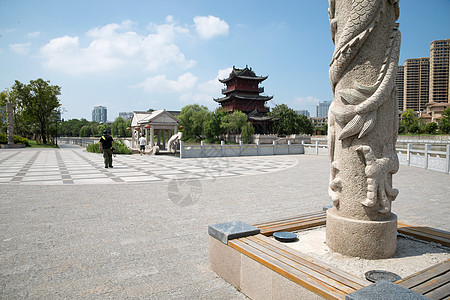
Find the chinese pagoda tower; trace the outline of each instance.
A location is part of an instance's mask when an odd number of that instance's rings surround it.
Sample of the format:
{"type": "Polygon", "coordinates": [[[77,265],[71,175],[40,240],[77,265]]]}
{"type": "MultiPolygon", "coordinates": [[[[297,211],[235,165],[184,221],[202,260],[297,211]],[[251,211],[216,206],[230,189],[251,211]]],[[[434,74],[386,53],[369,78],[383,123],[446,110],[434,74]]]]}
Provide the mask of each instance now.
{"type": "Polygon", "coordinates": [[[226,89],[222,89],[222,93],[225,97],[213,99],[221,105],[223,109],[231,113],[235,111],[241,111],[247,115],[249,121],[253,124],[256,134],[264,134],[269,132],[273,122],[273,118],[268,116],[269,109],[265,105],[265,103],[273,98],[272,96],[259,95],[264,92],[264,87],[259,87],[259,84],[269,77],[267,76],[261,77],[255,75],[254,71],[250,68],[238,69],[233,66],[233,70],[226,79],[219,79],[220,82],[226,85],[226,89]]]}

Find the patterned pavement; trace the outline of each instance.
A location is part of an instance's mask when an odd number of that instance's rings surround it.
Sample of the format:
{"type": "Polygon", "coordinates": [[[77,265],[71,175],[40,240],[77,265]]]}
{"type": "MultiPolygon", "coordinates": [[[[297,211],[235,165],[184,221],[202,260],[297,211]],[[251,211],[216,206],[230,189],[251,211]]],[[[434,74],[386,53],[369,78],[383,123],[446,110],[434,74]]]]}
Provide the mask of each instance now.
{"type": "Polygon", "coordinates": [[[70,145],[61,145],[61,149],[41,149],[37,148],[17,149],[0,149],[0,184],[56,185],[69,184],[99,184],[138,183],[154,181],[163,181],[173,179],[212,179],[220,177],[227,177],[247,175],[254,175],[282,170],[296,165],[298,161],[293,156],[271,156],[269,160],[267,157],[229,157],[190,159],[181,159],[177,157],[165,155],[154,156],[136,155],[117,155],[114,159],[114,168],[105,169],[102,155],[87,152],[81,147],[70,145]]]}

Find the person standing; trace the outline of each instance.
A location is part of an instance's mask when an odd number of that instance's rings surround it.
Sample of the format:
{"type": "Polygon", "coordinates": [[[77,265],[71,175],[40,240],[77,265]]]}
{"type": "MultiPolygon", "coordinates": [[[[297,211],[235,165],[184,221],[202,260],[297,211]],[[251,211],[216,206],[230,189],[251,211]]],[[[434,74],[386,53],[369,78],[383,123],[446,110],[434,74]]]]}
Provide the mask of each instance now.
{"type": "Polygon", "coordinates": [[[99,149],[102,150],[103,148],[103,153],[105,168],[109,168],[107,167],[113,168],[112,162],[113,146],[115,146],[115,143],[112,137],[108,134],[107,130],[104,130],[99,142],[99,149]]]}
{"type": "Polygon", "coordinates": [[[144,135],[140,135],[142,136],[139,139],[140,148],[140,152],[141,156],[143,154],[145,154],[146,141],[146,137],[145,139],[144,135]]]}

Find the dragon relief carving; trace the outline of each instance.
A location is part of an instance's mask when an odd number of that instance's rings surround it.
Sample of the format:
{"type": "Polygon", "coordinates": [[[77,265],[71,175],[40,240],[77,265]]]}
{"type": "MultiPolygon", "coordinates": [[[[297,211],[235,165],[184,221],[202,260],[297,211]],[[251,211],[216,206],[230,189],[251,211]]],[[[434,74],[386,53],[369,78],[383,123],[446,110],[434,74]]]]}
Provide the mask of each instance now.
{"type": "Polygon", "coordinates": [[[373,207],[379,202],[379,207],[378,211],[381,213],[388,213],[391,209],[391,202],[394,201],[399,192],[398,190],[391,187],[388,178],[399,170],[399,161],[392,144],[389,145],[383,147],[383,155],[381,158],[377,158],[370,147],[365,145],[358,147],[357,151],[363,155],[365,162],[365,174],[367,178],[367,198],[360,203],[367,207],[373,207]]]}
{"type": "MultiPolygon", "coordinates": [[[[339,170],[338,164],[335,160],[335,146],[336,140],[341,141],[352,138],[357,141],[368,134],[376,124],[378,109],[395,94],[395,83],[400,47],[400,33],[396,23],[391,33],[388,47],[376,81],[373,85],[367,86],[354,81],[352,89],[336,89],[337,84],[348,67],[377,25],[386,9],[386,1],[391,5],[394,5],[396,21],[398,17],[398,0],[353,0],[351,4],[351,9],[342,29],[338,31],[338,23],[335,17],[335,8],[336,0],[329,0],[329,14],[331,29],[331,34],[335,47],[329,71],[331,84],[335,97],[331,105],[328,117],[329,125],[329,132],[328,141],[331,164],[331,172],[329,188],[329,195],[335,206],[339,205],[339,193],[342,188],[342,183],[338,176],[339,170]],[[343,129],[336,137],[336,123],[343,129]]],[[[390,209],[389,199],[393,200],[398,192],[390,187],[387,183],[388,173],[396,173],[395,163],[397,156],[394,150],[384,153],[385,157],[376,159],[369,146],[361,146],[356,150],[364,154],[367,165],[366,170],[368,197],[362,204],[370,207],[375,205],[378,196],[381,200],[381,206],[380,213],[390,209]],[[374,168],[382,169],[384,171],[373,171],[374,168]],[[385,171],[385,164],[389,165],[388,171],[385,171]],[[378,173],[373,177],[372,172],[378,173]],[[369,164],[371,171],[367,171],[369,164]]]]}

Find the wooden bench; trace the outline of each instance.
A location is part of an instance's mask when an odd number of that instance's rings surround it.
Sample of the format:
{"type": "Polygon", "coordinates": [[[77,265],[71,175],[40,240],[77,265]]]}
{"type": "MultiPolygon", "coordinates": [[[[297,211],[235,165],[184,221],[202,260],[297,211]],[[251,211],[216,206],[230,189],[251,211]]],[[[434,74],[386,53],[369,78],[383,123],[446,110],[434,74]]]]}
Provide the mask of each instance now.
{"type": "Polygon", "coordinates": [[[261,230],[261,234],[268,236],[274,235],[273,233],[281,231],[297,231],[318,226],[326,225],[326,211],[318,211],[320,212],[308,213],[293,217],[265,223],[257,224],[253,225],[261,230]]]}
{"type": "Polygon", "coordinates": [[[411,236],[418,239],[436,243],[440,244],[447,247],[450,247],[450,233],[445,231],[424,226],[409,225],[399,222],[398,223],[398,232],[405,235],[411,236]]]}
{"type": "MultiPolygon", "coordinates": [[[[231,241],[230,246],[264,265],[327,299],[343,299],[348,294],[371,283],[327,265],[306,255],[268,238],[276,232],[283,231],[297,231],[326,224],[326,211],[319,211],[274,221],[252,225],[260,229],[261,235],[231,241]]],[[[450,295],[450,260],[441,263],[419,272],[395,283],[433,299],[447,299],[450,295]]],[[[450,248],[450,233],[445,231],[423,226],[410,225],[398,222],[398,232],[417,239],[441,244],[450,248]]]]}
{"type": "Polygon", "coordinates": [[[417,293],[423,294],[425,296],[429,298],[438,300],[443,299],[450,299],[450,259],[445,261],[400,280],[395,283],[401,286],[409,289],[417,293]]]}
{"type": "Polygon", "coordinates": [[[353,275],[326,264],[305,254],[294,250],[276,241],[261,234],[229,241],[228,245],[233,248],[263,265],[272,270],[311,291],[327,299],[345,299],[346,295],[371,284],[370,283],[353,275]]]}

